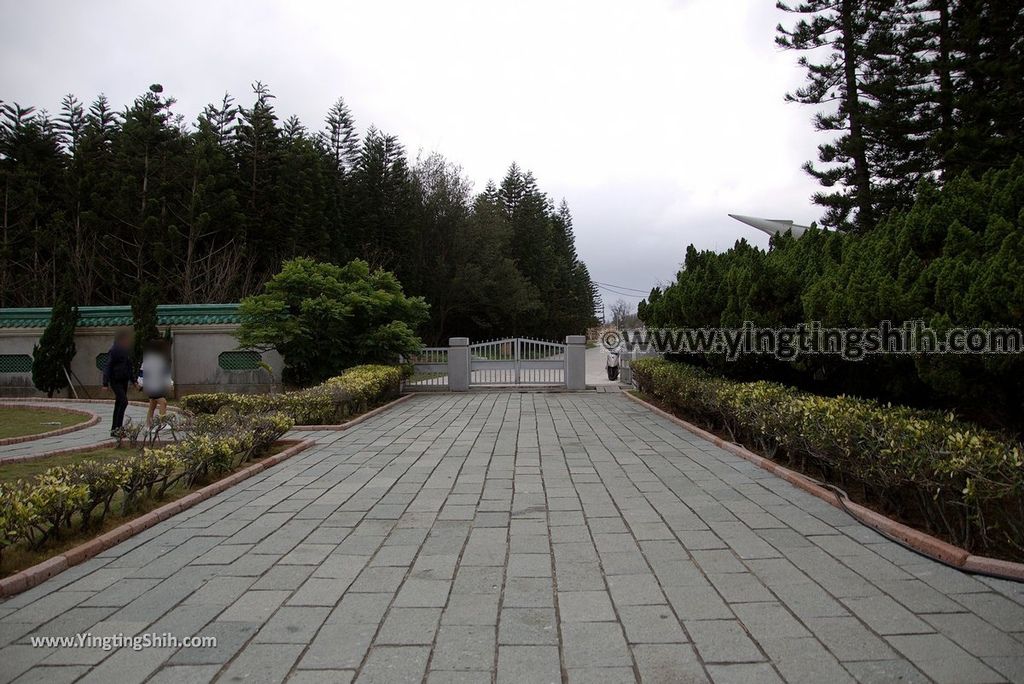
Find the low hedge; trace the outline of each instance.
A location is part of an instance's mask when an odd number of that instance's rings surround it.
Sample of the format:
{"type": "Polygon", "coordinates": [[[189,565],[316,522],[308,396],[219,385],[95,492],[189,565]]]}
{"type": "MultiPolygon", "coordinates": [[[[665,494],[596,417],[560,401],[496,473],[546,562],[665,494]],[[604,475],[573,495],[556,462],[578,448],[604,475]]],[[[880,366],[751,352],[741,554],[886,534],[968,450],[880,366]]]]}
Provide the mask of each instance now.
{"type": "Polygon", "coordinates": [[[182,408],[196,414],[214,414],[226,406],[242,414],[262,413],[270,411],[285,413],[299,425],[316,425],[337,424],[354,415],[361,413],[398,395],[403,375],[401,367],[381,365],[365,365],[351,368],[340,375],[312,388],[278,394],[251,394],[211,393],[190,395],[181,400],[182,408]]]}
{"type": "Polygon", "coordinates": [[[954,415],[890,405],[846,396],[823,397],[771,382],[738,382],[719,377],[693,366],[652,358],[633,361],[633,374],[639,390],[669,410],[719,431],[775,460],[787,462],[805,471],[811,469],[835,485],[857,487],[867,503],[873,503],[908,520],[923,521],[930,531],[970,550],[1024,556],[1024,448],[1014,440],[956,419],[954,415]]]}
{"type": "Polygon", "coordinates": [[[52,467],[31,481],[22,480],[0,485],[0,554],[5,547],[24,542],[38,549],[49,539],[60,537],[64,530],[73,528],[76,519],[82,529],[102,524],[118,494],[122,494],[121,515],[132,511],[142,497],[162,498],[169,489],[178,486],[189,488],[208,478],[216,478],[232,471],[246,461],[264,452],[293,426],[293,420],[281,413],[246,416],[225,414],[198,420],[183,440],[158,448],[143,448],[127,458],[106,462],[88,460],[66,467],[52,467]]]}

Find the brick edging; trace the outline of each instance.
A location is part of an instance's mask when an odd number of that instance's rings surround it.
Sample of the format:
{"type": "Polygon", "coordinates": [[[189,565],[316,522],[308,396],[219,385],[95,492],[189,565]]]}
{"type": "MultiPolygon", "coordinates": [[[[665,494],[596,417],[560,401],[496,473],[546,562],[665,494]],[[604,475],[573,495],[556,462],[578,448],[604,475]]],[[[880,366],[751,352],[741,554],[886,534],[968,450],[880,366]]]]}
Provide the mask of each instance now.
{"type": "MultiPolygon", "coordinates": [[[[61,435],[87,428],[97,424],[100,420],[100,415],[87,410],[64,407],[58,410],[70,413],[89,416],[87,420],[76,424],[54,429],[46,432],[20,436],[16,437],[0,438],[0,446],[12,445],[61,435]]],[[[51,410],[50,408],[36,403],[30,404],[26,402],[10,401],[6,399],[0,399],[0,408],[20,408],[28,410],[36,410],[40,411],[51,410]]]]}
{"type": "MultiPolygon", "coordinates": [[[[117,447],[119,441],[111,438],[92,444],[84,445],[34,454],[30,454],[19,456],[11,456],[7,457],[0,455],[0,466],[19,463],[57,456],[71,455],[100,449],[104,449],[117,447]]],[[[148,446],[158,448],[174,443],[174,441],[160,440],[153,444],[148,444],[148,446]]],[[[127,449],[134,448],[130,443],[123,448],[127,449]]]]}
{"type": "Polygon", "coordinates": [[[410,393],[401,396],[387,403],[361,414],[350,420],[340,424],[332,425],[297,425],[292,428],[292,431],[312,432],[315,431],[342,431],[360,423],[414,397],[416,394],[410,393]]]}
{"type": "Polygon", "coordinates": [[[239,483],[315,445],[314,440],[300,440],[287,449],[248,466],[224,478],[129,521],[97,537],[6,578],[0,579],[0,597],[11,596],[33,587],[69,568],[88,560],[109,548],[239,483]]]}
{"type": "Polygon", "coordinates": [[[804,491],[815,496],[840,509],[847,510],[855,520],[885,535],[896,538],[918,553],[963,571],[993,575],[1008,579],[1024,582],[1024,563],[1009,561],[972,554],[966,550],[892,519],[876,511],[849,500],[841,500],[835,492],[820,485],[810,478],[736,444],[729,442],[654,405],[627,391],[625,395],[630,399],[682,427],[688,431],[776,475],[804,491]]]}

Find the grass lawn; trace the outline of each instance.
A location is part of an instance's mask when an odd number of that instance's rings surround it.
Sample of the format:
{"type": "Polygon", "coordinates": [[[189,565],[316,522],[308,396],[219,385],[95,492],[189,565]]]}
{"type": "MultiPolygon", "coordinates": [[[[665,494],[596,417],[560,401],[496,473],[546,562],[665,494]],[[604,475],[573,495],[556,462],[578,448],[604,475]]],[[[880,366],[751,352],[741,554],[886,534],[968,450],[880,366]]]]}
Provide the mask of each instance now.
{"type": "Polygon", "coordinates": [[[16,407],[0,407],[0,439],[37,434],[46,432],[68,426],[79,424],[89,420],[90,416],[58,409],[35,409],[16,407]]]}
{"type": "MultiPolygon", "coordinates": [[[[55,556],[148,512],[184,496],[233,473],[225,473],[219,477],[198,484],[192,490],[180,485],[172,487],[162,498],[150,497],[141,498],[127,515],[120,515],[123,496],[120,492],[114,498],[110,511],[100,526],[96,521],[87,529],[81,529],[80,521],[76,517],[72,531],[65,529],[59,538],[48,540],[40,549],[31,548],[24,543],[6,548],[0,557],[0,578],[5,577],[55,556]]],[[[98,449],[79,453],[42,458],[25,462],[0,466],[0,482],[34,478],[50,467],[70,464],[89,459],[107,461],[127,458],[138,450],[130,447],[98,449]]],[[[292,444],[275,444],[263,454],[240,465],[234,472],[288,448],[292,444]]]]}
{"type": "Polygon", "coordinates": [[[111,447],[70,454],[47,457],[5,465],[0,464],[0,483],[14,481],[20,479],[30,479],[35,477],[51,467],[60,466],[68,466],[86,460],[96,460],[104,462],[126,458],[137,450],[128,447],[120,448],[111,447]]]}

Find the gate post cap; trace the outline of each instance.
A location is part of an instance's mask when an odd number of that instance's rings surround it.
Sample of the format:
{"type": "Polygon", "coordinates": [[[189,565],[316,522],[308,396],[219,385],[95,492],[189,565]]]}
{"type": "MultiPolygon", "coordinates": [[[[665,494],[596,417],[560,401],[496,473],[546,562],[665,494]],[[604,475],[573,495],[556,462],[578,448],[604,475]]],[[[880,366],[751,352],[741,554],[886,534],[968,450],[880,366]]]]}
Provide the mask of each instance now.
{"type": "Polygon", "coordinates": [[[570,335],[565,338],[566,344],[580,345],[586,343],[586,335],[570,335]]]}
{"type": "Polygon", "coordinates": [[[450,347],[465,347],[469,345],[469,337],[451,337],[448,342],[450,347]]]}

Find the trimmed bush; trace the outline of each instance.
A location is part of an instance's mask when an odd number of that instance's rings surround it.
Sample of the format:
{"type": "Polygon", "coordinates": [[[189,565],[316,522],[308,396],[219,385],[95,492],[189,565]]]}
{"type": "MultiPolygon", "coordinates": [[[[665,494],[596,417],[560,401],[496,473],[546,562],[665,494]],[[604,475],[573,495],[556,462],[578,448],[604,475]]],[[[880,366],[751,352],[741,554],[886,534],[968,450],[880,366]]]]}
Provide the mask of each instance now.
{"type": "Polygon", "coordinates": [[[244,415],[272,412],[280,412],[290,417],[299,425],[321,425],[342,423],[345,419],[381,404],[399,394],[403,372],[400,367],[381,365],[365,365],[351,368],[340,375],[308,389],[278,394],[248,394],[214,393],[189,395],[180,402],[185,410],[198,414],[214,414],[226,407],[244,415]]]}
{"type": "Polygon", "coordinates": [[[23,481],[12,484],[6,484],[0,483],[0,561],[4,549],[23,540],[32,540],[40,517],[35,507],[29,498],[29,493],[23,481]]]}
{"type": "Polygon", "coordinates": [[[823,397],[771,382],[739,382],[715,376],[693,366],[651,358],[633,361],[633,373],[639,389],[667,409],[716,430],[724,431],[735,441],[751,447],[776,460],[820,473],[823,478],[841,486],[857,485],[866,499],[909,520],[921,519],[930,531],[973,551],[995,550],[1024,558],[1024,447],[1011,439],[956,419],[953,415],[896,406],[846,396],[823,397]]]}

